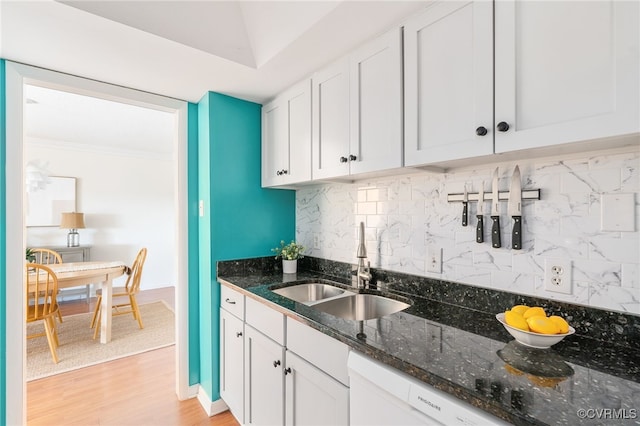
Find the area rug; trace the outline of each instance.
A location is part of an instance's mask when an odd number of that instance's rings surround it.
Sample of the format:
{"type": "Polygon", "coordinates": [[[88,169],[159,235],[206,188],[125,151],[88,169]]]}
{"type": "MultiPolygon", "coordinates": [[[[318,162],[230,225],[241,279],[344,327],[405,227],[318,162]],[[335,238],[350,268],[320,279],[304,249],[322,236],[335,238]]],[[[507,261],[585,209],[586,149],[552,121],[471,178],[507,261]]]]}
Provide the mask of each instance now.
{"type": "MultiPolygon", "coordinates": [[[[27,339],[27,369],[26,380],[29,381],[152,350],[175,344],[175,313],[162,301],[140,305],[144,329],[139,329],[137,321],[130,315],[114,316],[112,323],[112,341],[106,344],[100,344],[99,339],[93,340],[93,329],[89,328],[92,313],[63,316],[63,323],[57,323],[60,345],[57,349],[59,364],[54,363],[49,350],[46,337],[27,339]]],[[[28,325],[28,334],[44,331],[42,322],[28,325]]]]}

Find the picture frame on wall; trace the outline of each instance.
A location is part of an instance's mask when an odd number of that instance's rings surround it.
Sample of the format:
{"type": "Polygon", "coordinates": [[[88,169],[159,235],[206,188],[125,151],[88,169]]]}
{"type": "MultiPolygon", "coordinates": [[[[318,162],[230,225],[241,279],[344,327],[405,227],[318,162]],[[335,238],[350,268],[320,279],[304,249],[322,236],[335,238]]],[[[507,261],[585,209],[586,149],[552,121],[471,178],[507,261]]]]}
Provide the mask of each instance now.
{"type": "Polygon", "coordinates": [[[50,176],[47,183],[43,189],[39,189],[35,191],[27,193],[26,222],[26,227],[52,227],[60,225],[61,217],[61,213],[66,212],[76,212],[76,178],[70,177],[50,176]]]}

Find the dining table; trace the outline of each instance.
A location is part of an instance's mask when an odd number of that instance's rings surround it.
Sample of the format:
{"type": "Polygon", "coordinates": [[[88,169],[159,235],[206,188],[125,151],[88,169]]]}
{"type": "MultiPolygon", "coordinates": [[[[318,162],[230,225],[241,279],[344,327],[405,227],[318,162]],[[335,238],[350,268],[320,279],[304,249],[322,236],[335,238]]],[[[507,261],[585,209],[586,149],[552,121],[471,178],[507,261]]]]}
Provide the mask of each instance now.
{"type": "Polygon", "coordinates": [[[105,344],[111,341],[113,279],[122,276],[128,269],[124,262],[118,261],[89,261],[87,262],[73,262],[47,265],[57,276],[59,289],[94,284],[99,285],[102,290],[100,329],[100,343],[105,344]]]}

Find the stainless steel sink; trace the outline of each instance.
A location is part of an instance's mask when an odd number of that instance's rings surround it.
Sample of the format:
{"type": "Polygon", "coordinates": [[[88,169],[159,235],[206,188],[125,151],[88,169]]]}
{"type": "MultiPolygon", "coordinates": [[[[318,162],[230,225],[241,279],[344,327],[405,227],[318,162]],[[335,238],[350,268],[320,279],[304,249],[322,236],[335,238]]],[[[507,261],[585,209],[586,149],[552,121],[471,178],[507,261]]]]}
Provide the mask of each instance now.
{"type": "Polygon", "coordinates": [[[313,302],[341,295],[345,292],[345,290],[325,283],[304,283],[272,290],[275,293],[301,303],[313,302]]]}
{"type": "Polygon", "coordinates": [[[340,318],[354,320],[366,320],[378,318],[398,312],[412,306],[402,301],[371,294],[354,294],[314,304],[313,308],[340,318]]]}

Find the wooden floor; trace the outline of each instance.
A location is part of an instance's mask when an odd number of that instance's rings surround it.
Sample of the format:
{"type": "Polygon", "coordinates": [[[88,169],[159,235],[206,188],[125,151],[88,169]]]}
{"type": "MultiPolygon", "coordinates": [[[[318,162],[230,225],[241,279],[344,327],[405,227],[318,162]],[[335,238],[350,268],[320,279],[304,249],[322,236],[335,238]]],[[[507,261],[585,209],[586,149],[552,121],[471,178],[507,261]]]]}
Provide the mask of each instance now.
{"type": "MultiPolygon", "coordinates": [[[[238,422],[228,411],[213,417],[208,417],[196,398],[178,402],[175,392],[175,345],[141,354],[33,381],[27,383],[27,423],[34,426],[91,425],[204,425],[239,426],[238,422]]],[[[139,303],[146,303],[162,299],[173,306],[173,288],[140,292],[139,303]]],[[[87,312],[95,306],[84,301],[61,303],[63,315],[87,312]]]]}

